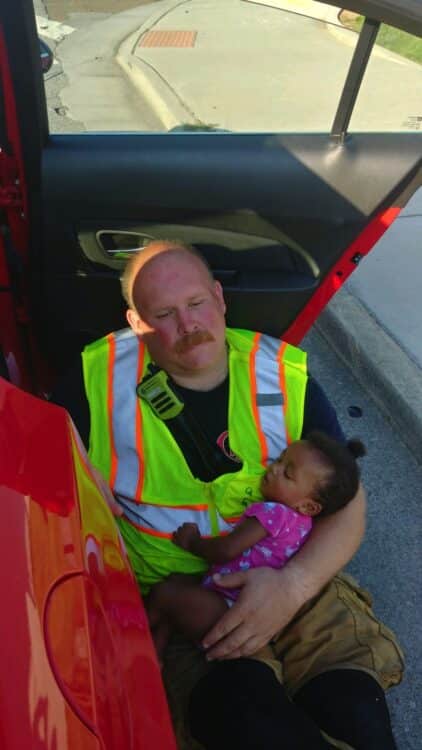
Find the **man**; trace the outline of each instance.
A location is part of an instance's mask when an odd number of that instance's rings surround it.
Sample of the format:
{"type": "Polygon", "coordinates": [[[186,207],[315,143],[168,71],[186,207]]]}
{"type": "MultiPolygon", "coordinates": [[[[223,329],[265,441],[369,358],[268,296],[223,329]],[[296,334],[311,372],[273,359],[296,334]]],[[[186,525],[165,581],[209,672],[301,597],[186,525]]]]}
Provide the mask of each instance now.
{"type": "MultiPolygon", "coordinates": [[[[265,465],[289,443],[316,426],[336,437],[342,436],[333,411],[319,388],[307,375],[305,355],[300,350],[252,332],[226,329],[223,290],[197,252],[176,242],[156,241],[132,258],[123,274],[122,291],[128,304],[127,319],[132,330],[111,335],[87,347],[83,355],[84,381],[90,408],[90,458],[112,487],[123,514],[118,520],[141,591],[173,572],[201,574],[206,563],[171,544],[171,533],[185,521],[195,521],[203,534],[221,534],[246,505],[259,498],[259,484],[265,465]]],[[[392,634],[383,635],[361,592],[341,577],[327,584],[355,553],[364,532],[364,494],[361,488],[353,501],[336,515],[317,521],[309,541],[281,571],[263,568],[225,577],[224,586],[243,587],[239,599],[204,639],[207,658],[197,649],[177,645],[169,657],[165,675],[171,704],[178,722],[181,710],[188,715],[191,733],[205,748],[332,748],[318,730],[361,750],[391,750],[395,747],[382,688],[400,681],[402,662],[392,634]],[[280,685],[267,663],[245,658],[255,653],[282,630],[273,647],[282,662],[285,688],[280,685]]]]}

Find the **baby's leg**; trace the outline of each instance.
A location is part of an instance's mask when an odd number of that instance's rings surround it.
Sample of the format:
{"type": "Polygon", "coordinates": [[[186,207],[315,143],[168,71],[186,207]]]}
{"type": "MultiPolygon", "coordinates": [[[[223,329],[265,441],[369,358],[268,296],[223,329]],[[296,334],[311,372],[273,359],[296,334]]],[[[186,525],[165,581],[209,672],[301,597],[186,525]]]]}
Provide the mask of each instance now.
{"type": "Polygon", "coordinates": [[[150,605],[155,617],[160,620],[167,620],[173,627],[181,632],[189,639],[195,641],[200,641],[227,610],[227,605],[222,595],[203,588],[197,579],[186,576],[171,576],[166,580],[153,589],[150,605]]]}
{"type": "Polygon", "coordinates": [[[158,659],[162,668],[164,653],[169,641],[172,631],[170,623],[163,620],[162,622],[158,623],[152,631],[152,636],[158,659]]]}
{"type": "Polygon", "coordinates": [[[172,631],[172,626],[164,611],[160,606],[162,582],[154,586],[148,596],[144,599],[144,603],[148,619],[152,637],[160,664],[161,666],[163,655],[172,631]]]}

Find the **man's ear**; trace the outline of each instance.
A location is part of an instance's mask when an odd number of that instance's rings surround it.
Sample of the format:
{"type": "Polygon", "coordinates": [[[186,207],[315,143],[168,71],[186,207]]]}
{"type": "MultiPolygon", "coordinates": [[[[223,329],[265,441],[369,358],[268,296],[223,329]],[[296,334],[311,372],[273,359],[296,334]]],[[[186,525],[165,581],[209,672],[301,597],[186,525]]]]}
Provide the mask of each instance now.
{"type": "Polygon", "coordinates": [[[219,281],[215,281],[214,292],[217,299],[220,304],[221,307],[224,314],[226,311],[226,302],[225,304],[223,289],[221,284],[219,281]]]}
{"type": "Polygon", "coordinates": [[[129,307],[126,312],[126,318],[129,324],[129,325],[136,335],[140,336],[143,332],[142,322],[137,312],[129,307]]]}
{"type": "Polygon", "coordinates": [[[299,513],[310,516],[315,516],[321,513],[322,509],[322,505],[317,501],[311,498],[307,498],[298,504],[297,509],[299,513]]]}

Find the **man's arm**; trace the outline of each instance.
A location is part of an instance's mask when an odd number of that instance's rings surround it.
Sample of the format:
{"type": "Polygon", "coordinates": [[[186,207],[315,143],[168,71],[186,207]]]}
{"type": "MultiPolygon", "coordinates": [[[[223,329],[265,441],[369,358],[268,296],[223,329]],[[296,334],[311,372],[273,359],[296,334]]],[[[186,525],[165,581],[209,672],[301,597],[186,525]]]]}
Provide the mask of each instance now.
{"type": "Polygon", "coordinates": [[[268,643],[278,631],[287,625],[301,607],[311,598],[352,558],[362,539],[365,525],[365,492],[360,485],[357,495],[347,506],[335,514],[315,523],[312,533],[305,544],[282,570],[261,568],[222,577],[225,589],[243,587],[237,602],[221,619],[203,640],[204,647],[209,649],[207,658],[234,658],[250,655],[268,643]]]}
{"type": "Polygon", "coordinates": [[[304,577],[304,589],[305,601],[316,594],[335,574],[349,562],[359,547],[364,534],[365,528],[366,498],[361,484],[354,499],[342,509],[336,513],[321,519],[316,518],[312,533],[303,547],[291,561],[297,575],[304,577]]]}
{"type": "Polygon", "coordinates": [[[210,564],[230,562],[244,551],[260,541],[268,534],[257,518],[252,517],[244,520],[238,524],[232,532],[225,536],[209,538],[201,537],[197,525],[192,523],[184,523],[173,535],[173,542],[177,545],[204,559],[210,564]]]}
{"type": "Polygon", "coordinates": [[[337,417],[336,410],[330,402],[320,384],[309,374],[306,390],[304,409],[304,417],[301,437],[306,439],[307,434],[315,430],[320,431],[341,442],[345,442],[346,439],[337,417]]]}

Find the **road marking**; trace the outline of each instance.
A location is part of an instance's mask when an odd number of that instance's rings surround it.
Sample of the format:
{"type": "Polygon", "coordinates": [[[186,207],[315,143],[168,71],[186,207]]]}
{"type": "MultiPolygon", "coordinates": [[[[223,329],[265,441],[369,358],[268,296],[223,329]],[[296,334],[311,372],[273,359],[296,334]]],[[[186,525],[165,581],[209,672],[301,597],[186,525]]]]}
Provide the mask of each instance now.
{"type": "Polygon", "coordinates": [[[143,34],[138,46],[143,47],[194,47],[197,35],[197,31],[171,30],[151,30],[143,34]]]}
{"type": "Polygon", "coordinates": [[[57,42],[62,40],[65,36],[69,35],[75,31],[75,28],[66,25],[56,21],[53,21],[45,17],[36,15],[37,30],[39,35],[53,40],[57,42]]]}

